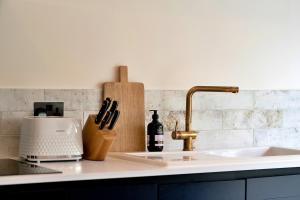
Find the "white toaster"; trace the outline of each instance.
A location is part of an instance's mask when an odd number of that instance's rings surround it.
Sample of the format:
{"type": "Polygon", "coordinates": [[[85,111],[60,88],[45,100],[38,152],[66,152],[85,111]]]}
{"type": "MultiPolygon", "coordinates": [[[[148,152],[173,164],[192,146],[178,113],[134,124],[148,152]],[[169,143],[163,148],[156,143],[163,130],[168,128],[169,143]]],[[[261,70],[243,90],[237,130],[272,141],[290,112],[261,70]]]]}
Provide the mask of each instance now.
{"type": "Polygon", "coordinates": [[[72,118],[58,117],[25,117],[22,122],[19,151],[20,157],[30,161],[38,161],[36,162],[45,161],[70,160],[78,160],[82,158],[83,151],[82,138],[82,130],[80,122],[77,120],[72,118]]]}

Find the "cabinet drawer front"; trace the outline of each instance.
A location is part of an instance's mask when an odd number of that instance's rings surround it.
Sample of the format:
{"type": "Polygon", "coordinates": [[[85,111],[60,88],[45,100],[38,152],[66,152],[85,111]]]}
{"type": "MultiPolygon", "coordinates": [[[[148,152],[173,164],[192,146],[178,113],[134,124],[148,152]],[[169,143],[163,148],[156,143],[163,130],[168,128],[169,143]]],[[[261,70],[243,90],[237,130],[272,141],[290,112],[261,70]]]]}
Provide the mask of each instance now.
{"type": "Polygon", "coordinates": [[[245,200],[245,180],[238,180],[236,181],[229,181],[207,182],[189,183],[175,184],[161,185],[159,188],[159,200],[245,200]]]}
{"type": "Polygon", "coordinates": [[[33,191],[24,191],[6,192],[8,193],[3,192],[3,194],[1,191],[1,199],[17,200],[28,199],[32,200],[49,199],[63,199],[61,200],[67,199],[67,192],[62,190],[35,190],[37,191],[31,190],[33,191]]]}
{"type": "Polygon", "coordinates": [[[96,199],[103,200],[156,200],[157,198],[157,185],[153,184],[140,184],[138,185],[115,185],[105,186],[101,185],[97,186],[89,186],[82,188],[78,188],[70,192],[70,200],[81,200],[85,199],[90,200],[88,199],[98,200],[96,199]]]}
{"type": "Polygon", "coordinates": [[[259,178],[247,179],[247,200],[265,200],[269,199],[284,200],[300,200],[300,175],[292,175],[290,176],[285,176],[269,177],[259,178]]]}

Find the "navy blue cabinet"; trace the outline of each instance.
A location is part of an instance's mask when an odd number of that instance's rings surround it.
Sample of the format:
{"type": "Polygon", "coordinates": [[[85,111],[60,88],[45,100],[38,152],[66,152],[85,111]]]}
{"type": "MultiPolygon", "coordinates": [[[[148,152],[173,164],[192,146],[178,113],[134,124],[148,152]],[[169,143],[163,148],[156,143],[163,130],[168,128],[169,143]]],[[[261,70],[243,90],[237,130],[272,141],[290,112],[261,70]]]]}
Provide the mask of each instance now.
{"type": "Polygon", "coordinates": [[[0,186],[0,191],[1,199],[22,199],[26,198],[35,199],[51,199],[80,200],[85,199],[98,200],[300,200],[300,167],[293,169],[282,169],[278,171],[253,171],[227,172],[203,174],[193,174],[170,176],[144,177],[136,178],[115,179],[101,180],[78,181],[50,183],[16,185],[0,186]],[[285,172],[290,174],[284,174],[285,172]]]}
{"type": "Polygon", "coordinates": [[[69,199],[72,200],[81,200],[85,199],[98,200],[96,199],[103,200],[156,200],[157,198],[157,185],[155,184],[135,184],[131,185],[107,185],[109,186],[102,185],[96,186],[98,185],[92,186],[92,185],[84,187],[85,188],[79,187],[74,189],[69,192],[69,199]]]}
{"type": "Polygon", "coordinates": [[[228,181],[206,182],[184,183],[179,184],[175,184],[159,185],[159,200],[245,200],[245,180],[236,180],[234,181],[228,181]]]}
{"type": "Polygon", "coordinates": [[[247,179],[247,200],[275,200],[273,199],[280,200],[300,200],[300,175],[288,175],[290,176],[285,176],[267,177],[259,178],[247,179]]]}
{"type": "Polygon", "coordinates": [[[52,189],[46,190],[48,189],[41,190],[37,190],[33,188],[31,189],[20,191],[1,192],[0,191],[1,199],[17,200],[26,199],[34,200],[47,199],[60,199],[65,200],[63,199],[68,199],[68,195],[66,191],[62,189],[63,190],[56,189],[52,189]]]}

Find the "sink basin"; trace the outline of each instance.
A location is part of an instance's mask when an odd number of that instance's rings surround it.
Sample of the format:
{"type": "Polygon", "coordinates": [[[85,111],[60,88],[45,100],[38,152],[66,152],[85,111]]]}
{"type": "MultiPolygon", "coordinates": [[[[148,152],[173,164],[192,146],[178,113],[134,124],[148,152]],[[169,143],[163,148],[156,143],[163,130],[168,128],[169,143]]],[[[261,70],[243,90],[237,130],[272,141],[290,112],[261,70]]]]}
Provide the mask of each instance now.
{"type": "Polygon", "coordinates": [[[187,166],[203,164],[211,164],[219,161],[220,157],[221,156],[211,155],[204,153],[193,151],[183,151],[179,152],[150,152],[116,153],[110,153],[110,156],[131,161],[139,162],[159,166],[166,166],[170,167],[177,166],[175,167],[182,166],[187,166]]]}
{"type": "Polygon", "coordinates": [[[277,147],[252,147],[250,148],[231,149],[217,150],[193,151],[167,152],[144,152],[122,153],[110,153],[110,156],[119,158],[120,159],[158,166],[175,167],[185,167],[196,166],[201,168],[206,167],[212,169],[212,166],[221,166],[224,168],[225,165],[232,166],[236,164],[245,164],[247,167],[254,163],[278,163],[293,162],[297,162],[297,166],[300,165],[300,150],[277,147]]]}
{"type": "Polygon", "coordinates": [[[237,149],[223,150],[215,150],[207,151],[203,152],[203,153],[225,157],[258,157],[277,156],[281,156],[296,155],[300,155],[300,150],[284,148],[276,147],[256,147],[252,148],[237,149]]]}

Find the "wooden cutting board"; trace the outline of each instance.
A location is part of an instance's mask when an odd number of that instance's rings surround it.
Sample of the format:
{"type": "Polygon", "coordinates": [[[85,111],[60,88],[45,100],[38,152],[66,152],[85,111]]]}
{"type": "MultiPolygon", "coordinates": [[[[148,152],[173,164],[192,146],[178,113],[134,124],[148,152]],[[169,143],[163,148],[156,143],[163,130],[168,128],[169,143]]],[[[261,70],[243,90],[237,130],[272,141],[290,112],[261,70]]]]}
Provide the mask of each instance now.
{"type": "Polygon", "coordinates": [[[112,82],[104,83],[103,87],[104,89],[104,100],[106,97],[110,97],[114,100],[117,100],[119,103],[118,109],[120,110],[120,116],[115,129],[117,137],[112,146],[110,151],[117,152],[122,152],[145,151],[145,113],[144,108],[144,84],[135,82],[128,82],[128,70],[127,66],[119,66],[119,82],[112,82]]]}

